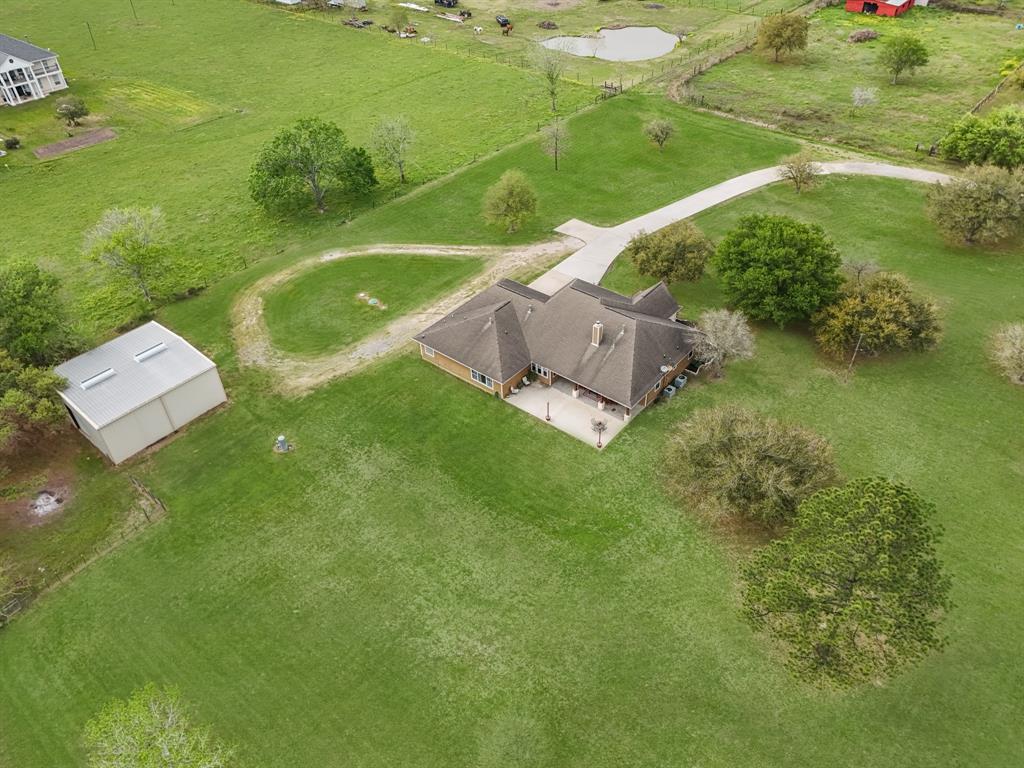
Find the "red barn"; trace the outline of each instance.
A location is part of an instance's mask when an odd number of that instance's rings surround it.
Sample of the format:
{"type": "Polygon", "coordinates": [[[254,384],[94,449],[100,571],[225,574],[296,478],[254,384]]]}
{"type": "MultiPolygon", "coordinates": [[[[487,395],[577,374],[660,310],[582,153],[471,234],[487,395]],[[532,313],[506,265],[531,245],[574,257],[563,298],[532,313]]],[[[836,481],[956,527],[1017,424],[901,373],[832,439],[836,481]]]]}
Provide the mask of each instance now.
{"type": "Polygon", "coordinates": [[[846,0],[845,9],[850,12],[872,14],[893,17],[901,15],[914,5],[915,0],[846,0]]]}

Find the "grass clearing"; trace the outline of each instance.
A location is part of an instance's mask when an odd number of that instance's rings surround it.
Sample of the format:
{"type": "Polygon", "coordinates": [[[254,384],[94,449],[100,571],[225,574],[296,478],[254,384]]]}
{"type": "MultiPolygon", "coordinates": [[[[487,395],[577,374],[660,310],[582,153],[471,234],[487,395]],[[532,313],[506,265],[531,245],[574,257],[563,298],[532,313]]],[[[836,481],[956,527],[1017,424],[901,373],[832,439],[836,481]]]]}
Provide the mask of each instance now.
{"type": "Polygon", "coordinates": [[[427,304],[430,300],[448,293],[482,268],[483,261],[477,258],[395,255],[372,255],[351,257],[321,265],[300,274],[275,289],[264,297],[264,315],[273,345],[284,352],[301,355],[316,355],[344,348],[386,325],[388,321],[427,304]],[[358,296],[364,292],[379,302],[373,306],[358,296]]]}
{"type": "MultiPolygon", "coordinates": [[[[138,24],[122,0],[73,0],[57,5],[25,0],[6,0],[0,7],[0,29],[57,50],[73,93],[83,97],[94,113],[85,127],[104,125],[117,129],[119,139],[47,162],[35,162],[31,149],[66,137],[66,129],[53,117],[54,99],[0,111],[0,133],[20,135],[25,148],[8,155],[0,169],[7,218],[4,257],[32,258],[68,279],[68,294],[93,330],[105,331],[123,319],[123,297],[80,253],[82,234],[110,206],[159,205],[165,210],[172,248],[200,260],[211,281],[297,242],[337,232],[345,220],[373,201],[334,200],[327,215],[310,214],[283,221],[264,215],[247,196],[247,172],[260,145],[282,127],[309,113],[337,121],[355,144],[365,143],[376,120],[383,114],[405,113],[418,135],[409,170],[411,181],[420,184],[515,142],[550,115],[538,74],[481,60],[467,61],[438,49],[328,23],[312,14],[296,15],[244,0],[137,1],[138,24]],[[97,40],[94,51],[86,23],[97,40]]],[[[593,103],[593,91],[569,84],[562,99],[567,110],[593,103]]],[[[383,183],[375,196],[377,204],[404,191],[383,171],[383,183]]]]}
{"type": "MultiPolygon", "coordinates": [[[[987,366],[983,344],[989,329],[1021,312],[1024,265],[1019,250],[995,253],[947,247],[922,215],[924,189],[889,179],[830,179],[802,196],[779,184],[701,215],[700,226],[717,238],[744,212],[779,211],[822,224],[845,253],[901,270],[944,308],[946,335],[937,352],[866,363],[848,383],[823,362],[800,329],[758,328],[758,357],[732,367],[723,382],[697,386],[643,414],[602,454],[406,355],[295,401],[268,396],[260,374],[234,368],[225,312],[239,283],[273,267],[268,261],[164,312],[165,321],[218,355],[234,403],[133,468],[170,506],[170,516],[50,595],[0,635],[0,764],[45,768],[81,762],[79,734],[86,719],[105,702],[146,682],[175,683],[220,737],[239,744],[241,757],[259,766],[338,765],[618,766],[622,765],[943,767],[959,762],[1006,768],[1020,764],[1017,629],[1021,623],[1018,500],[1024,493],[1019,418],[1024,396],[987,366]],[[834,443],[841,468],[850,476],[879,473],[905,481],[936,503],[946,534],[940,551],[955,580],[949,647],[885,686],[827,695],[793,681],[737,617],[733,560],[719,541],[661,490],[663,443],[678,421],[697,408],[729,401],[812,427],[834,443]],[[293,455],[274,455],[270,443],[281,430],[300,447],[293,455]],[[875,200],[903,199],[900,217],[878,217],[875,200]]],[[[721,301],[712,279],[675,288],[687,316],[721,301]]],[[[608,282],[629,290],[630,271],[619,265],[608,282]]]]}
{"type": "Polygon", "coordinates": [[[895,19],[847,13],[842,7],[823,9],[811,17],[808,51],[790,55],[777,64],[759,50],[741,54],[709,71],[690,83],[694,94],[705,99],[705,106],[776,125],[791,132],[863,149],[906,156],[914,153],[917,142],[926,148],[943,136],[949,125],[975,105],[1000,81],[999,71],[1007,58],[1024,50],[1024,41],[1010,18],[972,14],[957,14],[933,8],[915,8],[895,19]],[[931,53],[931,62],[911,76],[905,72],[897,86],[889,85],[890,76],[876,64],[882,40],[855,44],[845,41],[851,31],[867,27],[875,29],[883,36],[907,31],[923,38],[931,53]],[[877,89],[878,104],[854,109],[851,92],[857,86],[877,89]]]}

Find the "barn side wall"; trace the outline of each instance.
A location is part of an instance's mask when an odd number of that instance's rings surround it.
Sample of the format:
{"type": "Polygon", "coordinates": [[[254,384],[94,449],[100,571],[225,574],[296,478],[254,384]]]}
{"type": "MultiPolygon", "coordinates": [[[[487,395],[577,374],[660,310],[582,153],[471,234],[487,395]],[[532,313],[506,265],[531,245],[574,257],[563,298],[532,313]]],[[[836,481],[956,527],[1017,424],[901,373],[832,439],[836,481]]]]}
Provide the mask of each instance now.
{"type": "Polygon", "coordinates": [[[146,404],[106,426],[100,431],[109,449],[107,455],[115,464],[121,462],[144,449],[174,431],[173,427],[161,400],[157,399],[146,404]]]}
{"type": "Polygon", "coordinates": [[[102,433],[93,426],[79,409],[65,400],[65,405],[74,415],[74,419],[80,432],[95,446],[105,455],[109,456],[109,449],[106,442],[103,437],[102,433]]]}
{"type": "Polygon", "coordinates": [[[177,430],[204,413],[226,401],[226,395],[216,368],[215,367],[166,394],[162,398],[166,412],[174,429],[177,430]]]}

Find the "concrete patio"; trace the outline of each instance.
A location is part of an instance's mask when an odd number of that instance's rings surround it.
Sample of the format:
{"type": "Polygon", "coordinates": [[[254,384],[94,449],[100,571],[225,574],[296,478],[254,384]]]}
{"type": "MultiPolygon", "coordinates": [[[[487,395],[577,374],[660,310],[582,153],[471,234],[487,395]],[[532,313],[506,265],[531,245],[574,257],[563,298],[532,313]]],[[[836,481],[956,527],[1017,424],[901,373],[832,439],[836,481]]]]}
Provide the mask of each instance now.
{"type": "Polygon", "coordinates": [[[573,398],[571,392],[572,385],[563,379],[550,386],[546,386],[537,381],[506,399],[507,403],[543,421],[549,412],[551,420],[546,423],[592,446],[597,447],[598,435],[592,428],[591,419],[599,418],[605,421],[607,428],[601,435],[602,449],[629,423],[623,416],[622,408],[599,410],[595,402],[584,398],[573,398]]]}

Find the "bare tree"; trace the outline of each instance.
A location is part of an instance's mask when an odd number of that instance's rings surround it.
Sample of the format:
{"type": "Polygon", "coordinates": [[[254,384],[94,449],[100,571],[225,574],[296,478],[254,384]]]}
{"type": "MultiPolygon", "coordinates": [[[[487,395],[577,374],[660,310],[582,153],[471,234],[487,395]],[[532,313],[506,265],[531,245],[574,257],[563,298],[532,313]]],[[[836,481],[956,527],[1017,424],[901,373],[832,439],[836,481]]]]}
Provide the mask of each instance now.
{"type": "Polygon", "coordinates": [[[798,195],[805,188],[813,184],[820,167],[804,152],[785,159],[779,171],[780,179],[792,182],[798,195]]]}
{"type": "Polygon", "coordinates": [[[1003,326],[994,334],[991,346],[991,354],[993,360],[1002,373],[1014,383],[1024,385],[1024,323],[1011,323],[1003,326]]]}
{"type": "Polygon", "coordinates": [[[405,116],[394,117],[382,117],[375,127],[372,134],[371,143],[378,155],[387,163],[393,166],[399,175],[400,183],[406,183],[405,171],[409,149],[415,139],[415,134],[405,116]]]}
{"type": "Polygon", "coordinates": [[[664,145],[675,134],[675,128],[673,123],[666,119],[655,119],[648,122],[644,127],[644,134],[659,147],[659,150],[663,150],[664,145]]]}
{"type": "Polygon", "coordinates": [[[559,160],[570,147],[570,138],[567,130],[564,121],[557,117],[542,129],[542,141],[544,152],[554,159],[554,170],[559,170],[559,160]]]}
{"type": "Polygon", "coordinates": [[[695,358],[710,364],[718,376],[726,363],[731,360],[750,359],[755,355],[755,340],[746,317],[742,312],[719,309],[702,312],[697,324],[702,334],[694,351],[695,358]]]}
{"type": "Polygon", "coordinates": [[[566,66],[566,59],[562,50],[554,50],[541,46],[537,55],[537,65],[543,77],[546,91],[550,99],[552,112],[557,111],[557,99],[561,84],[561,80],[565,72],[566,66]]]}
{"type": "Polygon", "coordinates": [[[878,92],[876,88],[859,86],[855,86],[852,90],[851,96],[853,107],[857,109],[869,106],[875,106],[878,102],[878,92]]]}

